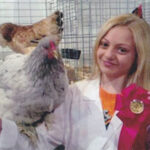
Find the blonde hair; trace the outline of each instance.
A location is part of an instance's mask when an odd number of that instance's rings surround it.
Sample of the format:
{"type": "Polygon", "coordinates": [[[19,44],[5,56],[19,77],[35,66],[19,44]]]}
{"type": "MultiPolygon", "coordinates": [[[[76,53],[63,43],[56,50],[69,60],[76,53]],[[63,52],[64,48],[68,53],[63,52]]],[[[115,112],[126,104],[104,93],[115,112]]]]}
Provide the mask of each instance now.
{"type": "Polygon", "coordinates": [[[103,38],[108,32],[108,31],[114,27],[119,26],[127,26],[131,31],[133,35],[134,40],[137,54],[136,62],[133,64],[136,64],[135,70],[128,76],[127,84],[135,83],[144,88],[150,90],[150,27],[148,23],[145,20],[138,17],[132,14],[126,14],[122,15],[110,18],[102,27],[97,37],[93,51],[95,63],[94,61],[94,68],[92,76],[92,78],[97,78],[95,77],[100,76],[101,72],[97,62],[97,50],[99,46],[100,42],[103,38]]]}

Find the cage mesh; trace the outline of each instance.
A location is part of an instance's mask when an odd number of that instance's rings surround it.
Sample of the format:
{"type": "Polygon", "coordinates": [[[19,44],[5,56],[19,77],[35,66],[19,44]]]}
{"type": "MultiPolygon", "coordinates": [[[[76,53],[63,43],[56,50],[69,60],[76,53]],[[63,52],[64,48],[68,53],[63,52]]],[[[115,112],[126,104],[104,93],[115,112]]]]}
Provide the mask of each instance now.
{"type": "MultiPolygon", "coordinates": [[[[80,50],[81,54],[79,59],[72,59],[64,58],[64,62],[70,74],[69,75],[72,81],[81,80],[79,79],[87,78],[91,72],[91,68],[93,61],[92,51],[95,39],[98,32],[102,24],[109,18],[113,16],[125,13],[130,13],[141,3],[143,7],[143,15],[145,20],[150,24],[150,4],[149,0],[0,0],[0,23],[10,22],[20,24],[26,25],[31,24],[40,20],[44,18],[52,13],[57,10],[63,11],[64,17],[64,27],[63,36],[62,40],[60,44],[60,49],[69,49],[80,50]]],[[[0,57],[2,61],[5,57],[5,56],[13,52],[8,48],[0,48],[0,57]]]]}

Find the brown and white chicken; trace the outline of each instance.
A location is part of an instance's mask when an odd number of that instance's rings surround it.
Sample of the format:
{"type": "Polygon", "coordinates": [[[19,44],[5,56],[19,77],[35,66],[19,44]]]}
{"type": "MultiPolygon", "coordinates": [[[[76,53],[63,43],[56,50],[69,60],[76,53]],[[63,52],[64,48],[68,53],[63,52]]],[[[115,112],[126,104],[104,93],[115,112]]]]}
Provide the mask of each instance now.
{"type": "Polygon", "coordinates": [[[0,25],[0,44],[2,47],[6,47],[7,46],[14,51],[19,53],[26,54],[33,50],[37,45],[39,40],[46,36],[52,35],[56,35],[58,38],[56,42],[59,43],[59,42],[61,38],[61,33],[63,29],[62,27],[63,23],[62,19],[63,17],[63,16],[62,12],[58,11],[56,11],[51,15],[44,19],[38,22],[31,25],[25,25],[27,26],[21,25],[19,25],[11,23],[5,23],[0,25]]]}

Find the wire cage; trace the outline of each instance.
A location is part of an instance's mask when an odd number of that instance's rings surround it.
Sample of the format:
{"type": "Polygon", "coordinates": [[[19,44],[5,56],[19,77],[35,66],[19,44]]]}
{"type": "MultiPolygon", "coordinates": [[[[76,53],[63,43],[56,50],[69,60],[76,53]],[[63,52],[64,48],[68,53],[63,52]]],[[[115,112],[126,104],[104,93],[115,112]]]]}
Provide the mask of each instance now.
{"type": "MultiPolygon", "coordinates": [[[[71,82],[72,82],[86,78],[90,75],[93,62],[93,56],[92,51],[95,39],[100,28],[103,23],[109,18],[113,16],[125,13],[130,13],[138,6],[142,3],[143,18],[150,24],[150,0],[1,0],[0,5],[0,23],[10,22],[20,24],[26,25],[31,24],[40,20],[48,16],[55,11],[58,10],[62,11],[64,15],[64,28],[62,40],[60,44],[60,51],[63,57],[64,62],[66,67],[68,71],[68,75],[71,82]],[[70,51],[75,51],[79,52],[77,57],[67,57],[64,53],[70,51]]],[[[5,56],[13,52],[8,48],[0,48],[0,59],[3,60],[5,56]]],[[[73,56],[76,54],[73,52],[73,56]]]]}

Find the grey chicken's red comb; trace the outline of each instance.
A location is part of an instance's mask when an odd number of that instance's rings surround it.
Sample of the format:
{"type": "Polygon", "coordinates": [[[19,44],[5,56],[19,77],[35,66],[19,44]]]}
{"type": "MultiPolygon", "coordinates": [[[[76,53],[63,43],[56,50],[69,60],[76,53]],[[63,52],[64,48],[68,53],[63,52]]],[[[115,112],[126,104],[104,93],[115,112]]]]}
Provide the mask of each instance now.
{"type": "Polygon", "coordinates": [[[55,50],[56,48],[55,43],[52,41],[50,41],[50,46],[52,50],[55,50]]]}

